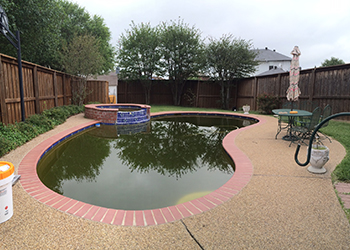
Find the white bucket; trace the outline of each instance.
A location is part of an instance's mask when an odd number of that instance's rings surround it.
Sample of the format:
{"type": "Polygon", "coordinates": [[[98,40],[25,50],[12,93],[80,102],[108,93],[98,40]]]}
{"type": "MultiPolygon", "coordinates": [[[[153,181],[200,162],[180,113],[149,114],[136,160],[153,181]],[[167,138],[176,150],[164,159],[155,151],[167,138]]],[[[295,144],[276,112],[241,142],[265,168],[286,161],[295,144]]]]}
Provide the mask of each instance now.
{"type": "Polygon", "coordinates": [[[0,161],[0,223],[2,223],[8,220],[12,217],[13,213],[13,205],[12,186],[12,182],[14,175],[14,167],[12,163],[3,161],[0,161]]]}

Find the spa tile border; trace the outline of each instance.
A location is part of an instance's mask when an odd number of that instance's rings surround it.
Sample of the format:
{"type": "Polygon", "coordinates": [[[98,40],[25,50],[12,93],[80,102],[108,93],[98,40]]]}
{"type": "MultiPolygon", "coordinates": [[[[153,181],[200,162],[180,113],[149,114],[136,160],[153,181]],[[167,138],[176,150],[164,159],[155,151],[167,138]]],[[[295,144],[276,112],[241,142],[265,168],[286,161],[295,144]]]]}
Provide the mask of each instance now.
{"type": "Polygon", "coordinates": [[[171,115],[188,115],[195,114],[206,115],[231,116],[252,119],[260,122],[232,131],[223,139],[223,146],[230,157],[234,160],[236,169],[231,179],[218,189],[204,196],[178,205],[149,210],[138,210],[136,211],[111,209],[92,205],[66,197],[55,192],[46,187],[39,179],[36,169],[37,163],[44,154],[54,146],[71,136],[96,124],[100,123],[100,121],[91,121],[59,133],[42,142],[28,153],[21,162],[19,166],[18,173],[21,177],[20,181],[21,185],[28,194],[38,201],[66,213],[90,220],[109,224],[127,226],[145,226],[158,225],[175,221],[198,214],[205,212],[225,202],[241,191],[249,182],[253,173],[253,165],[249,159],[234,143],[236,136],[241,132],[245,130],[265,123],[264,119],[258,118],[251,115],[249,116],[239,114],[211,112],[162,112],[151,115],[155,117],[171,115]]]}

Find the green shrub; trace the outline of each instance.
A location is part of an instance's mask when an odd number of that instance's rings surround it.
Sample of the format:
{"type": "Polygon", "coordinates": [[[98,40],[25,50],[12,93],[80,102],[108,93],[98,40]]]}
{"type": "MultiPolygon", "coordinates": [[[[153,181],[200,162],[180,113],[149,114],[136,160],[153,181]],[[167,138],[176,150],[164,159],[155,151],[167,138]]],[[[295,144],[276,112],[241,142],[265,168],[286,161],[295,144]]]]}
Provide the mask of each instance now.
{"type": "Polygon", "coordinates": [[[28,141],[34,138],[40,134],[44,133],[52,129],[56,126],[63,123],[69,117],[76,114],[80,113],[84,111],[84,106],[69,105],[54,108],[46,110],[41,114],[35,114],[29,117],[23,122],[18,123],[14,124],[9,124],[6,126],[0,123],[0,157],[6,154],[17,147],[22,145],[28,141]]]}
{"type": "Polygon", "coordinates": [[[10,141],[1,135],[0,136],[0,156],[2,156],[6,154],[11,151],[11,150],[15,148],[15,145],[10,141]]]}
{"type": "Polygon", "coordinates": [[[18,129],[21,133],[22,134],[26,137],[26,141],[28,141],[34,138],[39,135],[39,131],[33,126],[29,124],[26,122],[19,122],[21,123],[17,123],[16,125],[18,129]]]}
{"type": "Polygon", "coordinates": [[[10,124],[6,126],[5,126],[2,124],[1,123],[0,130],[1,137],[7,140],[15,147],[19,146],[23,144],[27,141],[26,138],[26,136],[21,133],[18,129],[16,125],[10,124]]]}
{"type": "Polygon", "coordinates": [[[257,97],[257,102],[259,111],[264,114],[272,114],[272,110],[275,109],[279,108],[280,104],[280,100],[278,96],[276,96],[268,94],[262,94],[257,97]]]}
{"type": "Polygon", "coordinates": [[[25,122],[33,126],[39,133],[39,134],[44,133],[52,129],[54,126],[50,119],[44,115],[36,114],[33,115],[27,118],[25,122]]]}
{"type": "Polygon", "coordinates": [[[70,116],[73,115],[84,112],[84,106],[73,105],[69,105],[67,106],[63,106],[64,108],[68,110],[70,116]]]}
{"type": "Polygon", "coordinates": [[[69,116],[69,111],[66,109],[59,107],[55,107],[50,109],[42,111],[42,115],[47,117],[52,123],[53,126],[56,126],[63,123],[69,116]]]}

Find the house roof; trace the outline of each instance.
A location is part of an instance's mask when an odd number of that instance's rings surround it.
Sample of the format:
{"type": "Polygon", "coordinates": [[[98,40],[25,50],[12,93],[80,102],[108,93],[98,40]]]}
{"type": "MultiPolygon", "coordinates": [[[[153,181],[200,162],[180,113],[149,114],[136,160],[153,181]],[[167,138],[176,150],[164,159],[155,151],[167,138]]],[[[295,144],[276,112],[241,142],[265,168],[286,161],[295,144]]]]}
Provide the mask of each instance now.
{"type": "Polygon", "coordinates": [[[281,54],[275,51],[276,50],[271,50],[266,47],[265,49],[256,49],[252,51],[257,52],[257,56],[255,58],[256,61],[264,62],[275,61],[292,61],[292,58],[289,57],[281,54]]]}
{"type": "Polygon", "coordinates": [[[111,71],[111,72],[105,75],[100,75],[93,77],[87,78],[90,80],[96,80],[107,81],[109,82],[109,86],[118,86],[118,75],[115,71],[111,71]]]}
{"type": "Polygon", "coordinates": [[[268,75],[277,74],[288,72],[288,71],[283,70],[282,68],[276,68],[269,70],[261,73],[256,76],[264,76],[268,75]]]}

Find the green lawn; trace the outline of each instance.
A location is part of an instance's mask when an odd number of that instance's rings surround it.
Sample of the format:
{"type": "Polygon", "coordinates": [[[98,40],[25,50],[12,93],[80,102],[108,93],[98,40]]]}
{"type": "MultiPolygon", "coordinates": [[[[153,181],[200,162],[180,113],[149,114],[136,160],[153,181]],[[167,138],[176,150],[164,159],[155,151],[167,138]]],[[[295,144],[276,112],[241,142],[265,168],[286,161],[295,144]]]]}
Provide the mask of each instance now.
{"type": "Polygon", "coordinates": [[[151,105],[151,106],[151,113],[161,112],[170,111],[210,111],[227,112],[234,112],[232,111],[225,110],[219,109],[209,109],[190,107],[172,106],[153,105],[151,105]]]}
{"type": "MultiPolygon", "coordinates": [[[[226,112],[239,113],[243,113],[243,111],[241,110],[237,111],[233,111],[220,109],[215,109],[207,108],[209,109],[204,108],[188,107],[175,106],[151,105],[151,113],[161,112],[168,111],[209,111],[226,112]]],[[[249,113],[255,114],[258,114],[258,112],[254,111],[249,113]]]]}
{"type": "Polygon", "coordinates": [[[339,121],[331,120],[328,126],[320,130],[324,133],[338,141],[345,147],[347,153],[345,157],[342,162],[338,165],[332,174],[332,177],[333,181],[341,181],[350,182],[350,123],[348,122],[339,121]]]}

